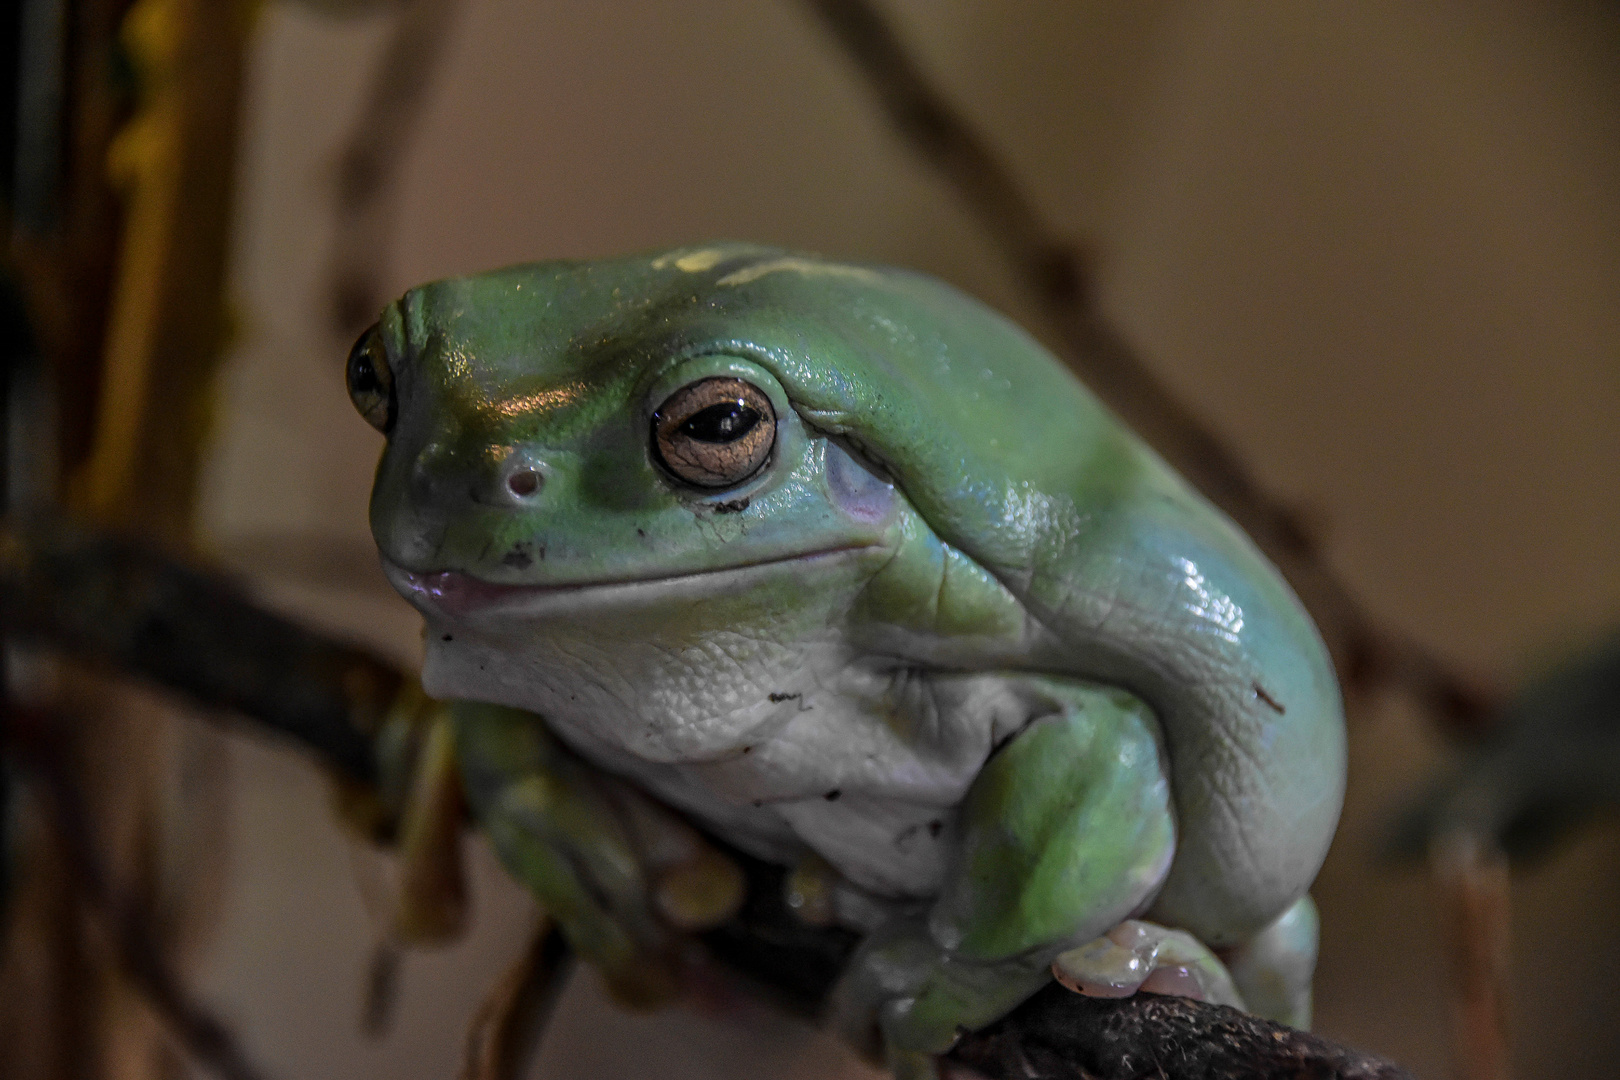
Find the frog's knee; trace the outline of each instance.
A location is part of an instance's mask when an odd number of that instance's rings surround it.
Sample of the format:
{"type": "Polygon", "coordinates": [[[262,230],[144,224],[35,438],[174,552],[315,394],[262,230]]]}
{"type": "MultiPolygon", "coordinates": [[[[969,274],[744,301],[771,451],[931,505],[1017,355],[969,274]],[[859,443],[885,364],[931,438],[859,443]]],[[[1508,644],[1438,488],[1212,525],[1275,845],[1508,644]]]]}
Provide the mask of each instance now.
{"type": "Polygon", "coordinates": [[[1254,1014],[1304,1030],[1310,1026],[1312,1011],[1312,978],[1317,957],[1319,917],[1310,896],[1303,896],[1277,919],[1249,940],[1225,952],[1226,967],[1254,1014]]]}

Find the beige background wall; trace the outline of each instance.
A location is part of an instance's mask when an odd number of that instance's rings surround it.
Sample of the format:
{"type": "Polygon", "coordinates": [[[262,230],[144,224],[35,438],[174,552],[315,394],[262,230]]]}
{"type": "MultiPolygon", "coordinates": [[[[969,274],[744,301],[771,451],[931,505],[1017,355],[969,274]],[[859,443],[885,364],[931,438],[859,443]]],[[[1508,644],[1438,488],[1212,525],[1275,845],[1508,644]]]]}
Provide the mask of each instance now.
{"type": "MultiPolygon", "coordinates": [[[[1620,23],[1600,3],[1208,2],[909,0],[889,5],[936,73],[1032,184],[1048,214],[1096,245],[1107,305],[1170,382],[1238,445],[1267,482],[1321,518],[1332,557],[1379,615],[1471,668],[1503,676],[1620,614],[1620,65],[1620,23]]],[[[378,254],[390,288],[529,258],[604,254],[718,236],[754,239],[929,269],[1027,320],[1029,314],[988,244],[941,186],[900,151],[819,31],[787,0],[696,3],[467,0],[426,121],[411,147],[394,250],[378,254]]],[[[340,379],[344,343],[324,329],[333,159],[382,38],[382,21],[335,22],[284,3],[267,7],[253,56],[235,276],[243,331],[227,374],[203,517],[216,551],[277,603],[407,658],[415,654],[416,621],[370,564],[363,506],[380,439],[351,412],[340,379]]],[[[361,974],[372,934],[345,842],[330,822],[319,777],[279,749],[236,743],[231,893],[201,984],[278,1078],[451,1077],[460,1029],[482,990],[519,947],[530,907],[479,849],[477,927],[462,947],[410,960],[396,1034],[372,1045],[356,1033],[361,974]]],[[[1425,1078],[1445,1075],[1443,976],[1423,879],[1374,861],[1378,830],[1397,798],[1443,756],[1436,738],[1400,703],[1376,703],[1353,718],[1351,796],[1342,833],[1317,889],[1325,919],[1318,1028],[1400,1058],[1425,1078]]],[[[1610,824],[1516,881],[1515,964],[1522,1078],[1620,1073],[1620,832],[1610,824]]],[[[622,1018],[581,978],[549,1033],[537,1077],[855,1076],[840,1049],[772,1016],[622,1018]]]]}

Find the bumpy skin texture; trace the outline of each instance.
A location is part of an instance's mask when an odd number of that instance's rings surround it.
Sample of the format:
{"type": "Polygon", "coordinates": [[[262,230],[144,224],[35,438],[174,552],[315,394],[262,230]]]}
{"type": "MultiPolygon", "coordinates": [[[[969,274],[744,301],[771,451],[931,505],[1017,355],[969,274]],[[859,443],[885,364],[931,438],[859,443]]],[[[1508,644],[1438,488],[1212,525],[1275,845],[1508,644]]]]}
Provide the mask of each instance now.
{"type": "Polygon", "coordinates": [[[1242,948],[1299,902],[1324,857],[1341,802],[1345,753],[1338,691],[1319,637],[1285,584],[1233,525],[1181,482],[1026,333],[968,297],[918,273],[838,264],[740,244],[589,263],[542,263],[421,287],[386,309],[372,344],[391,370],[394,422],[373,495],[372,524],[392,580],[428,617],[427,689],[534,711],[574,753],[680,807],[741,848],[789,862],[813,851],[844,876],[847,919],[874,931],[840,993],[839,1023],[859,1041],[874,1018],[896,1063],[947,1047],[957,1024],[984,1024],[1043,983],[1051,958],[1133,915],[1187,930],[1215,949],[1242,948]],[[695,487],[670,473],[653,448],[654,412],[681,388],[722,376],[756,386],[775,410],[774,444],[762,469],[726,487],[695,487]]]}

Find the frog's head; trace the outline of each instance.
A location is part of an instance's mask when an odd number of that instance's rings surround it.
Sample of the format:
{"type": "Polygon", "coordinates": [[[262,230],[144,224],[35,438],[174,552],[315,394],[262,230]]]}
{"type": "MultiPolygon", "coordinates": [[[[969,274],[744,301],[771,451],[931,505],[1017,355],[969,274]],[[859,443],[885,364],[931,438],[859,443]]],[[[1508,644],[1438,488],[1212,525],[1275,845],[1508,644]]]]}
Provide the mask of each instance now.
{"type": "Polygon", "coordinates": [[[893,543],[897,499],[889,480],[851,445],[816,427],[779,373],[779,334],[814,314],[760,306],[767,294],[734,279],[772,254],[741,247],[595,263],[544,263],[422,286],[391,305],[352,350],[348,366],[349,389],[360,412],[389,437],[372,496],[371,523],[391,579],[432,617],[452,621],[540,596],[600,585],[669,580],[868,549],[893,543]]]}

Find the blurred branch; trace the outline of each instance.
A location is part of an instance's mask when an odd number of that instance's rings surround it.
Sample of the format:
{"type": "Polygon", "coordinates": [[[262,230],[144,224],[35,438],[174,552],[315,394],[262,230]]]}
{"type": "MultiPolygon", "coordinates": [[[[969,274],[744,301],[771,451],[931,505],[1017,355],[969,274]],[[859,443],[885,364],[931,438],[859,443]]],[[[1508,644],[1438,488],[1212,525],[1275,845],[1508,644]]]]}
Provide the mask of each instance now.
{"type": "Polygon", "coordinates": [[[341,335],[355,335],[375,319],[386,298],[381,295],[379,268],[384,264],[393,229],[395,181],[427,101],[427,91],[438,70],[460,0],[407,0],[400,10],[377,65],[363,105],[340,156],[338,166],[335,235],[330,275],[333,328],[341,335]]]}
{"type": "Polygon", "coordinates": [[[4,6],[19,56],[10,74],[19,76],[14,87],[0,87],[0,131],[10,124],[18,138],[0,164],[0,186],[13,188],[8,235],[0,247],[26,302],[46,380],[55,391],[53,445],[32,447],[34,461],[50,463],[45,476],[29,477],[31,489],[47,487],[58,466],[75,469],[89,451],[99,400],[106,327],[122,227],[122,209],[107,172],[108,150],[130,110],[131,94],[117,31],[131,0],[29,0],[4,6]]]}
{"type": "Polygon", "coordinates": [[[225,293],[246,45],[258,5],[252,0],[139,0],[124,18],[120,35],[136,78],[138,109],[110,146],[104,166],[123,193],[123,230],[105,337],[101,392],[89,455],[73,477],[69,493],[72,504],[101,521],[140,531],[180,547],[189,540],[193,499],[212,411],[214,380],[229,333],[225,293]]]}
{"type": "MultiPolygon", "coordinates": [[[[224,300],[244,48],[257,3],[252,0],[29,0],[5,7],[7,22],[23,7],[28,86],[20,88],[19,130],[25,137],[14,165],[24,193],[6,244],[8,269],[22,287],[39,350],[39,364],[13,385],[13,492],[33,504],[69,500],[89,514],[184,546],[212,399],[211,380],[228,331],[224,300]]],[[[200,938],[219,879],[223,785],[211,759],[219,746],[128,686],[80,669],[67,673],[25,663],[16,667],[28,699],[74,722],[56,726],[53,781],[59,828],[28,835],[26,872],[17,876],[15,922],[0,964],[0,1075],[67,1077],[115,1072],[126,1080],[153,1080],[174,1072],[176,1052],[138,1003],[143,997],[175,1036],[227,1077],[251,1077],[220,1027],[183,998],[177,977],[200,938]]],[[[59,611],[89,640],[110,628],[82,622],[107,611],[92,604],[84,611],[59,611]]]]}
{"type": "Polygon", "coordinates": [[[404,4],[382,53],[359,118],[340,156],[337,193],[340,212],[353,215],[386,189],[409,147],[409,135],[425,101],[426,91],[437,69],[458,0],[411,0],[404,4]]]}
{"type": "Polygon", "coordinates": [[[329,768],[358,780],[370,780],[375,768],[367,732],[378,725],[404,678],[396,669],[362,651],[332,641],[259,608],[233,588],[136,543],[43,518],[27,524],[12,522],[0,529],[0,622],[20,640],[34,639],[148,678],[210,707],[235,710],[317,752],[329,768]]]}
{"type": "Polygon", "coordinates": [[[1417,642],[1375,622],[1327,563],[1303,515],[1265,490],[1237,454],[1199,417],[1174,396],[1099,309],[1081,251],[1042,218],[1029,194],[968,121],[928,79],[890,25],[868,0],[805,0],[847,54],[906,144],[950,186],[973,212],[1059,335],[1063,358],[1101,398],[1196,487],[1236,521],[1283,572],[1314,617],[1329,646],[1347,691],[1363,693],[1386,686],[1401,688],[1442,724],[1465,730],[1479,727],[1491,709],[1490,695],[1417,642]]]}
{"type": "MultiPolygon", "coordinates": [[[[267,729],[296,738],[341,776],[363,782],[377,772],[365,734],[405,676],[370,657],[259,610],[230,585],[133,545],[58,524],[0,529],[0,627],[50,647],[92,656],[216,706],[231,707],[267,729]]],[[[954,1056],[991,1077],[1189,1080],[1217,1077],[1267,1077],[1279,1080],[1398,1080],[1406,1075],[1395,1065],[1219,1006],[1147,995],[1109,1001],[1082,997],[1053,986],[987,1030],[964,1036],[954,1056]]],[[[802,1015],[814,1015],[860,937],[847,929],[814,927],[797,918],[785,904],[784,868],[731,851],[748,878],[747,900],[736,918],[700,938],[714,956],[802,1015]]],[[[526,1031],[538,1025],[567,955],[559,940],[544,935],[487,1002],[469,1045],[470,1062],[515,1061],[526,1031]]]]}
{"type": "Polygon", "coordinates": [[[66,73],[69,63],[68,32],[70,21],[65,0],[21,0],[17,10],[16,93],[12,147],[14,154],[8,187],[12,229],[36,235],[50,232],[59,214],[57,202],[63,183],[66,73]]]}
{"type": "Polygon", "coordinates": [[[25,714],[13,706],[7,709],[10,721],[10,747],[45,794],[55,832],[74,879],[75,891],[109,938],[118,972],[139,994],[184,1052],[219,1080],[264,1080],[264,1074],[248,1060],[231,1031],[216,1017],[190,997],[166,961],[150,917],[138,903],[115,888],[98,857],[98,842],[93,833],[92,819],[64,759],[58,732],[70,726],[67,720],[38,713],[25,714]]]}

